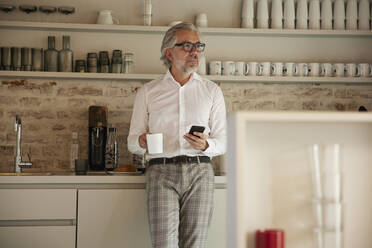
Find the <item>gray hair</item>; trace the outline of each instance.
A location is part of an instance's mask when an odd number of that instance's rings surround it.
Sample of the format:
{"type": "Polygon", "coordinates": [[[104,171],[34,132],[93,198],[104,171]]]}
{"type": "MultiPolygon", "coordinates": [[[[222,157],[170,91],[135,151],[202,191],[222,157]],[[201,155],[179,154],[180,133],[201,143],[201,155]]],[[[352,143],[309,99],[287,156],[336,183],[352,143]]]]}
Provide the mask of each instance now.
{"type": "Polygon", "coordinates": [[[170,60],[166,57],[165,53],[166,49],[173,48],[177,41],[177,38],[176,33],[181,30],[188,30],[197,32],[197,33],[200,38],[200,34],[198,30],[192,23],[187,23],[183,22],[173,26],[169,29],[166,32],[162,42],[161,51],[161,55],[160,60],[162,60],[164,64],[167,68],[170,68],[172,64],[170,60]]]}

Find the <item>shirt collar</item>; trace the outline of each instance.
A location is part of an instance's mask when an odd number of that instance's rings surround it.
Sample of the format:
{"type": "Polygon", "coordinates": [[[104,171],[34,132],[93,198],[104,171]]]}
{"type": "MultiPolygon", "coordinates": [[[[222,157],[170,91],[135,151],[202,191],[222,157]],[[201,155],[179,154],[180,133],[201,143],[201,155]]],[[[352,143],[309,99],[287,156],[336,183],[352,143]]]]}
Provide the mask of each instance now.
{"type": "MultiPolygon", "coordinates": [[[[190,79],[189,80],[185,85],[195,80],[198,81],[202,82],[202,78],[195,72],[194,71],[191,75],[190,79]]],[[[177,84],[178,85],[180,85],[173,77],[171,73],[170,74],[170,70],[167,70],[166,75],[165,73],[164,80],[170,79],[169,80],[177,84]]]]}

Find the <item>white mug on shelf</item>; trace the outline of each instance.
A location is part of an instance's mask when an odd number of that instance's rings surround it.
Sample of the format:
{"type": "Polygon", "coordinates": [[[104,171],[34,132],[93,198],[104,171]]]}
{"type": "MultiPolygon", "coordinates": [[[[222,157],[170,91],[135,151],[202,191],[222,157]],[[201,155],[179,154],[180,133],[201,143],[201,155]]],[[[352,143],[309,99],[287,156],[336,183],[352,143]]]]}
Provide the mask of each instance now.
{"type": "Polygon", "coordinates": [[[297,70],[296,64],[292,62],[286,62],[283,67],[283,75],[286,76],[293,76],[297,74],[296,68],[297,70]]]}
{"type": "Polygon", "coordinates": [[[345,73],[347,77],[356,77],[360,76],[360,70],[358,65],[354,63],[348,63],[346,64],[345,73]]]}
{"type": "Polygon", "coordinates": [[[222,75],[226,75],[226,76],[230,75],[234,75],[235,73],[235,62],[231,61],[223,61],[222,64],[222,75]]]}
{"type": "Polygon", "coordinates": [[[259,73],[259,63],[257,62],[248,62],[247,64],[249,69],[248,71],[248,75],[251,76],[257,76],[259,73]]]}
{"type": "Polygon", "coordinates": [[[309,69],[308,68],[308,64],[306,63],[299,63],[297,64],[296,65],[296,73],[297,71],[296,75],[299,76],[308,76],[309,69]]]}
{"type": "Polygon", "coordinates": [[[366,63],[361,63],[360,65],[359,63],[360,72],[360,76],[363,77],[371,77],[372,75],[372,69],[370,64],[366,63]]]}
{"type": "Polygon", "coordinates": [[[242,18],[241,27],[244,28],[254,28],[254,0],[244,0],[243,3],[242,9],[242,13],[241,18],[242,18]]]}
{"type": "Polygon", "coordinates": [[[205,13],[200,13],[196,15],[195,19],[195,23],[197,27],[201,27],[204,28],[208,26],[207,14],[205,13]]]}
{"type": "Polygon", "coordinates": [[[358,6],[357,0],[347,0],[346,11],[346,29],[351,30],[356,30],[357,28],[358,11],[357,4],[358,6]]]}
{"type": "Polygon", "coordinates": [[[210,61],[209,64],[209,74],[212,75],[221,75],[222,68],[221,65],[221,61],[210,61]]]}
{"type": "Polygon", "coordinates": [[[284,29],[294,29],[295,27],[295,5],[294,0],[284,0],[283,20],[284,29]]]}
{"type": "Polygon", "coordinates": [[[206,60],[205,56],[200,56],[199,64],[198,68],[197,73],[201,75],[206,75],[206,60]]]}
{"type": "Polygon", "coordinates": [[[248,74],[249,69],[249,65],[246,63],[242,61],[237,61],[239,62],[235,62],[235,75],[240,76],[244,76],[248,74]]]}
{"type": "Polygon", "coordinates": [[[308,29],[308,9],[307,0],[299,0],[297,1],[296,18],[296,29],[308,29]]]}
{"type": "Polygon", "coordinates": [[[271,28],[274,29],[282,29],[283,27],[283,13],[282,0],[272,0],[271,9],[271,28]]]}
{"type": "Polygon", "coordinates": [[[269,18],[268,9],[268,1],[266,0],[258,0],[257,5],[257,28],[268,28],[268,22],[269,18]]]}
{"type": "Polygon", "coordinates": [[[114,24],[114,21],[116,24],[120,24],[119,23],[118,19],[114,18],[112,15],[112,10],[102,10],[98,12],[98,15],[96,23],[99,24],[105,24],[110,25],[114,24]]]}
{"type": "Polygon", "coordinates": [[[332,12],[332,1],[330,0],[322,0],[321,3],[321,29],[327,30],[331,30],[332,28],[333,13],[332,12]]]}
{"type": "Polygon", "coordinates": [[[336,77],[344,77],[345,75],[345,65],[342,63],[335,63],[333,66],[333,72],[336,77]]]}
{"type": "Polygon", "coordinates": [[[310,63],[308,64],[309,76],[314,77],[318,77],[320,74],[320,64],[318,63],[310,63]]]}
{"type": "Polygon", "coordinates": [[[269,62],[261,62],[259,65],[259,70],[258,75],[261,76],[270,76],[271,74],[271,63],[269,62]]]}
{"type": "Polygon", "coordinates": [[[322,63],[321,66],[321,76],[327,77],[331,77],[334,76],[333,69],[333,65],[330,63],[322,63]]]}
{"type": "Polygon", "coordinates": [[[345,28],[345,5],[344,0],[335,0],[334,5],[334,29],[337,30],[344,30],[345,28]]]}
{"type": "Polygon", "coordinates": [[[281,62],[273,62],[271,65],[271,75],[274,76],[283,76],[283,63],[281,62]]]}
{"type": "MultiPolygon", "coordinates": [[[[370,11],[370,4],[369,0],[361,0],[359,1],[358,12],[358,19],[359,17],[358,24],[358,29],[363,30],[369,30],[370,28],[370,18],[371,20],[370,11]]],[[[372,13],[371,14],[372,16],[372,13]]]]}
{"type": "Polygon", "coordinates": [[[309,7],[309,29],[316,29],[316,30],[320,29],[320,4],[319,0],[310,0],[309,7]]]}

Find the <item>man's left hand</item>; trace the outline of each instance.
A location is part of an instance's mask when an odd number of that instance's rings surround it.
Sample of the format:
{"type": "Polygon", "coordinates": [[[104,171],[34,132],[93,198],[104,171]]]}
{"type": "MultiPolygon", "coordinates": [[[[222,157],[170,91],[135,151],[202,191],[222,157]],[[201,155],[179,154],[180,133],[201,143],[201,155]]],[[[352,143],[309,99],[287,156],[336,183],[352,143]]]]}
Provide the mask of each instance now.
{"type": "Polygon", "coordinates": [[[198,132],[194,132],[194,135],[192,135],[188,133],[185,134],[184,137],[189,144],[195,149],[205,151],[209,146],[208,141],[207,143],[206,136],[202,133],[198,132]],[[195,135],[197,136],[194,136],[195,135]]]}

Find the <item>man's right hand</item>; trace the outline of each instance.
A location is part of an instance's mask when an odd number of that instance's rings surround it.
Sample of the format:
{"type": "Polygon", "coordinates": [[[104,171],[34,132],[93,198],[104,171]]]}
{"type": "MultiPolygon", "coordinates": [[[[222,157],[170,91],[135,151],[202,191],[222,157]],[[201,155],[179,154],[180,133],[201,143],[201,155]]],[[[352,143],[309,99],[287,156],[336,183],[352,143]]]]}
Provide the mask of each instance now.
{"type": "Polygon", "coordinates": [[[138,139],[140,147],[146,149],[147,151],[147,143],[146,134],[149,134],[149,132],[145,133],[144,133],[140,135],[138,139]]]}

